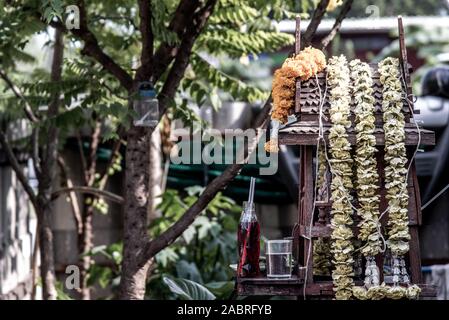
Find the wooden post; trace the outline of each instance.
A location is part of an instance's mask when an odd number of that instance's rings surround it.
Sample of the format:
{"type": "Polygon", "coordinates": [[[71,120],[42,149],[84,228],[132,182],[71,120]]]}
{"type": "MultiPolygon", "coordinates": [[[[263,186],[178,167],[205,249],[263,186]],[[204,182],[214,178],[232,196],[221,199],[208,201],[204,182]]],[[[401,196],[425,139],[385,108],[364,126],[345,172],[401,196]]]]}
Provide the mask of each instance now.
{"type": "MultiPolygon", "coordinates": [[[[301,208],[303,220],[302,224],[308,228],[313,220],[314,215],[313,208],[313,200],[314,192],[313,188],[314,184],[313,179],[314,179],[313,174],[313,146],[306,146],[303,148],[304,154],[300,156],[304,158],[305,165],[304,172],[304,183],[305,181],[303,200],[303,205],[301,208]]],[[[309,283],[313,283],[313,242],[310,236],[310,239],[304,238],[304,264],[307,268],[307,282],[305,285],[309,283]]],[[[310,233],[305,235],[309,237],[310,233]]],[[[311,233],[311,230],[308,231],[311,233]]]]}
{"type": "Polygon", "coordinates": [[[410,220],[414,222],[410,224],[409,233],[410,231],[409,254],[409,259],[411,282],[416,284],[422,283],[421,260],[419,238],[419,234],[418,229],[422,222],[421,205],[421,200],[420,198],[418,181],[416,171],[415,163],[412,163],[410,174],[410,179],[413,186],[412,190],[410,192],[409,198],[412,202],[409,206],[413,212],[408,216],[412,215],[410,220]]]}
{"type": "Polygon", "coordinates": [[[305,196],[304,198],[306,185],[305,182],[305,174],[306,162],[304,157],[305,153],[306,146],[300,146],[300,160],[299,169],[298,200],[298,221],[295,227],[293,236],[295,240],[295,251],[297,258],[298,264],[301,262],[303,266],[305,265],[304,260],[305,262],[304,253],[302,249],[304,246],[304,240],[300,234],[300,226],[304,224],[303,215],[303,210],[305,203],[304,204],[305,196]]]}
{"type": "Polygon", "coordinates": [[[301,32],[300,25],[301,19],[299,15],[297,16],[296,17],[295,37],[295,54],[299,54],[299,53],[301,49],[301,32]]]}
{"type": "MultiPolygon", "coordinates": [[[[301,49],[301,35],[300,24],[301,20],[300,16],[296,16],[295,40],[295,54],[299,54],[299,53],[301,49]]],[[[297,78],[296,82],[295,103],[295,114],[299,114],[301,110],[300,102],[301,86],[301,80],[297,78]]]]}
{"type": "MultiPolygon", "coordinates": [[[[299,275],[299,261],[301,261],[303,257],[302,257],[300,248],[302,247],[303,243],[300,239],[300,232],[299,228],[302,222],[301,219],[301,206],[302,208],[304,181],[302,180],[303,174],[304,166],[302,154],[303,154],[303,147],[300,147],[300,158],[299,173],[298,196],[298,222],[295,226],[292,233],[293,239],[293,251],[297,260],[298,264],[298,277],[299,275]]],[[[300,24],[301,20],[300,16],[296,16],[295,41],[295,54],[298,54],[300,52],[301,38],[300,24]]],[[[298,113],[300,110],[300,94],[301,84],[300,80],[296,80],[295,105],[295,113],[298,113]]]]}
{"type": "Polygon", "coordinates": [[[411,112],[414,112],[411,86],[410,79],[410,74],[406,48],[405,41],[405,36],[402,18],[402,16],[398,16],[398,31],[399,37],[398,35],[400,49],[400,53],[399,57],[403,79],[403,82],[407,96],[407,98],[410,102],[411,112]]]}

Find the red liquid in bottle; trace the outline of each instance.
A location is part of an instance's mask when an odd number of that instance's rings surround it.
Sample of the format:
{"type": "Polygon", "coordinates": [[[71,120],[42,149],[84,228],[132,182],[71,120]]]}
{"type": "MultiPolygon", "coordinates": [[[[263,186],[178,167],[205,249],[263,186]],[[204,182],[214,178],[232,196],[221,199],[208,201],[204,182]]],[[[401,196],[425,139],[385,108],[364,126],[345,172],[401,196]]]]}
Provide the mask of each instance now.
{"type": "Polygon", "coordinates": [[[260,274],[259,262],[260,250],[260,227],[253,209],[248,212],[244,212],[238,227],[238,247],[239,253],[238,276],[241,277],[254,277],[260,274]]]}

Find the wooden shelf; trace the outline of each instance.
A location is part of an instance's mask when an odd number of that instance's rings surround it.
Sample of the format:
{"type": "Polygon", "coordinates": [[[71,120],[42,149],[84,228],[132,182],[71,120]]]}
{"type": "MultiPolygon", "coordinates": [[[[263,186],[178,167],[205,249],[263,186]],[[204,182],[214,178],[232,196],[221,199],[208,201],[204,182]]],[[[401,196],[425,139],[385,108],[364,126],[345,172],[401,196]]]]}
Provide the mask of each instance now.
{"type": "Polygon", "coordinates": [[[295,285],[304,283],[303,279],[302,279],[295,275],[292,275],[291,278],[284,278],[286,279],[280,278],[269,278],[264,276],[253,278],[239,278],[237,279],[237,283],[249,284],[256,285],[280,285],[291,284],[295,285]]]}
{"type": "Polygon", "coordinates": [[[291,278],[285,279],[271,279],[266,277],[250,278],[237,278],[237,291],[238,295],[246,296],[257,295],[267,295],[271,296],[278,295],[301,295],[300,291],[303,287],[304,280],[297,277],[294,274],[291,278]]]}
{"type": "MultiPolygon", "coordinates": [[[[318,124],[314,122],[308,122],[302,121],[297,123],[293,123],[284,128],[279,131],[279,143],[286,145],[316,145],[318,136],[318,124]]],[[[409,146],[417,145],[419,138],[418,132],[413,124],[406,124],[406,135],[405,144],[409,146]]],[[[435,145],[435,133],[432,131],[421,129],[421,134],[420,145],[435,145]]],[[[385,136],[382,128],[376,128],[374,134],[376,138],[376,142],[379,146],[385,144],[385,136]]],[[[356,141],[356,134],[353,128],[349,128],[348,131],[348,139],[351,144],[354,145],[356,141]]],[[[328,135],[330,126],[326,126],[324,129],[324,137],[326,142],[328,142],[328,135]]]]}
{"type": "MultiPolygon", "coordinates": [[[[239,278],[237,281],[237,294],[243,296],[303,296],[304,290],[304,280],[293,277],[290,279],[279,279],[257,278],[239,278]]],[[[333,285],[332,281],[316,281],[306,286],[306,296],[312,297],[315,296],[319,296],[322,298],[332,299],[334,296],[333,285]]],[[[436,296],[436,287],[428,284],[419,284],[422,290],[419,298],[430,298],[436,296]]],[[[362,281],[358,281],[355,285],[362,285],[362,281]]]]}

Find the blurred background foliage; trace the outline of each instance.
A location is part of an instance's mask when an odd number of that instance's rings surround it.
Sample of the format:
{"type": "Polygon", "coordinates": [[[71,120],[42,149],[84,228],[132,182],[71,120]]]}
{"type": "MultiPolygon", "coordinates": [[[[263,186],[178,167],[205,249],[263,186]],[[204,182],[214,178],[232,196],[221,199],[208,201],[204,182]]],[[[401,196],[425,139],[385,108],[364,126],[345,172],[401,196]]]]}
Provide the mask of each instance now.
{"type": "MultiPolygon", "coordinates": [[[[175,299],[180,295],[172,291],[173,287],[168,285],[164,278],[169,278],[190,288],[197,283],[203,286],[217,298],[222,299],[229,298],[235,285],[232,281],[233,271],[229,266],[237,261],[236,231],[241,209],[231,198],[218,194],[203,212],[175,243],[158,254],[151,268],[152,274],[148,283],[149,299],[175,299]]],[[[162,201],[157,208],[162,211],[162,216],[154,220],[148,230],[153,237],[162,233],[180,217],[196,200],[204,188],[193,185],[182,192],[168,189],[162,196],[162,201]]],[[[101,264],[93,264],[89,272],[89,285],[98,285],[103,288],[110,286],[114,290],[118,289],[120,273],[120,265],[122,257],[122,246],[120,242],[109,246],[100,246],[95,248],[87,254],[100,258],[101,264]]]]}

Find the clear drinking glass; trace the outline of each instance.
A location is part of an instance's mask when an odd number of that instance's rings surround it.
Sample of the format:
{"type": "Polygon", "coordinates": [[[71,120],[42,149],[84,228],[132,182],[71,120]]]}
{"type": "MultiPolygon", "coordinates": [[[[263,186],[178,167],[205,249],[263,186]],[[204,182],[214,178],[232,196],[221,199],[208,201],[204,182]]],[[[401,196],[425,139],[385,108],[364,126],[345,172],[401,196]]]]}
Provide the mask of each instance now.
{"type": "Polygon", "coordinates": [[[267,278],[290,278],[292,271],[292,239],[285,239],[283,240],[267,240],[266,243],[267,274],[267,278]]]}

